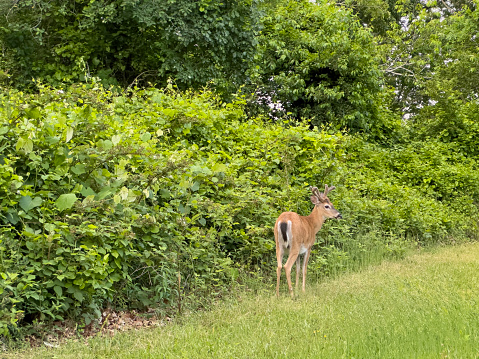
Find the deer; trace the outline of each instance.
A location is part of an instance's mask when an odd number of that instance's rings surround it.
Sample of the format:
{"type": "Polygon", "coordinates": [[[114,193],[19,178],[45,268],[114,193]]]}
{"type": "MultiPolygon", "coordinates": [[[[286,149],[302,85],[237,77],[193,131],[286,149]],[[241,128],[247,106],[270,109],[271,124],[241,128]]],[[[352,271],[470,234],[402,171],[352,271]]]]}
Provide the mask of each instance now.
{"type": "Polygon", "coordinates": [[[294,212],[282,212],[276,221],[274,228],[274,233],[276,245],[277,267],[277,279],[276,294],[279,298],[280,279],[283,265],[282,262],[285,251],[290,251],[285,266],[284,265],[290,295],[293,300],[294,296],[291,280],[291,272],[293,264],[296,262],[296,291],[298,291],[300,264],[300,255],[304,255],[302,270],[302,292],[305,292],[307,266],[312,246],[315,243],[316,235],[321,228],[326,219],[330,218],[341,219],[342,217],[339,211],[335,209],[328,197],[328,193],[335,189],[335,186],[329,187],[326,183],[324,193],[320,192],[317,187],[309,187],[312,192],[310,199],[314,206],[313,210],[309,216],[302,216],[294,212]]]}

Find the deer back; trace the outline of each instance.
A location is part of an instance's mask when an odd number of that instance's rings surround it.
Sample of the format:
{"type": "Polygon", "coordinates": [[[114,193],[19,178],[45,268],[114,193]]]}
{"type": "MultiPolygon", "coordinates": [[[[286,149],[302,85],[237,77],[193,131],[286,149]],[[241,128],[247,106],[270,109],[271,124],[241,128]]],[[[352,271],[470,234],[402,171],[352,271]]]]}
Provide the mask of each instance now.
{"type": "Polygon", "coordinates": [[[294,212],[283,212],[278,218],[275,224],[274,232],[277,245],[283,245],[284,247],[294,251],[297,250],[301,251],[302,247],[309,248],[314,244],[316,235],[321,228],[324,222],[328,218],[342,218],[340,213],[336,210],[326,195],[336,187],[328,187],[326,184],[324,193],[319,192],[318,187],[311,187],[312,194],[310,198],[315,207],[309,216],[302,216],[294,212]],[[279,238],[284,240],[280,243],[279,238]],[[279,232],[284,232],[284,234],[279,232]]]}

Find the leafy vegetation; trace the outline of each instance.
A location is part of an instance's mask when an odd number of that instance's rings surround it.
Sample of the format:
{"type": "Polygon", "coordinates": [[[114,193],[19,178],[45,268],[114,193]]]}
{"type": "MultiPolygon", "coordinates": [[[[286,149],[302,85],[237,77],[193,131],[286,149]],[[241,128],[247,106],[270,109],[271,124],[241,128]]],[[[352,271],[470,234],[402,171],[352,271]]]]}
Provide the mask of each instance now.
{"type": "Polygon", "coordinates": [[[35,96],[11,90],[2,96],[1,177],[2,234],[1,251],[2,298],[5,320],[31,322],[80,318],[87,324],[100,315],[101,307],[110,306],[145,309],[163,302],[165,308],[178,307],[194,292],[195,300],[215,286],[219,292],[237,279],[241,271],[255,267],[270,272],[274,265],[271,224],[282,210],[293,210],[306,214],[309,210],[306,193],[309,183],[341,183],[334,201],[347,220],[322,229],[320,237],[337,248],[328,261],[320,256],[312,265],[318,271],[328,271],[351,238],[359,238],[367,232],[376,231],[386,255],[402,255],[404,239],[425,243],[441,240],[453,235],[457,238],[475,238],[477,209],[473,202],[479,194],[475,163],[451,154],[447,145],[440,152],[435,146],[416,148],[413,143],[397,151],[385,150],[353,137],[313,130],[304,125],[266,124],[259,119],[245,118],[244,101],[223,104],[211,93],[181,93],[174,90],[137,90],[125,95],[83,86],[66,91],[44,88],[35,96]]]}
{"type": "Polygon", "coordinates": [[[151,82],[165,85],[168,78],[173,77],[181,86],[200,86],[213,79],[220,79],[222,83],[226,81],[241,81],[252,54],[258,14],[254,0],[228,2],[176,0],[172,1],[138,0],[62,1],[27,0],[14,2],[13,6],[4,5],[5,17],[2,21],[2,39],[11,56],[8,71],[17,84],[25,86],[31,81],[32,77],[54,84],[84,80],[89,77],[100,77],[105,84],[119,84],[126,86],[138,79],[144,83],[151,82]]]}
{"type": "Polygon", "coordinates": [[[267,279],[275,268],[272,224],[282,210],[309,214],[308,185],[336,185],[333,201],[345,220],[325,223],[310,262],[311,279],[328,276],[389,257],[401,257],[408,246],[477,240],[479,220],[478,135],[478,3],[459,0],[450,2],[391,0],[329,2],[300,0],[244,0],[235,2],[170,0],[60,1],[0,1],[0,44],[0,302],[0,336],[22,336],[17,330],[72,318],[79,326],[92,325],[105,307],[169,312],[201,307],[251,277],[267,279]],[[375,253],[374,260],[364,260],[369,253],[375,253]]]}
{"type": "Polygon", "coordinates": [[[254,83],[259,86],[260,94],[275,102],[281,103],[285,112],[289,112],[296,118],[303,118],[315,125],[332,124],[340,128],[377,131],[381,126],[378,111],[381,74],[378,67],[379,59],[370,33],[361,26],[348,10],[335,7],[332,3],[313,3],[306,1],[292,1],[281,2],[277,7],[271,7],[268,14],[262,18],[263,30],[258,40],[259,44],[256,67],[253,73],[254,83]]]}
{"type": "Polygon", "coordinates": [[[63,358],[134,358],[147,356],[151,358],[204,358],[244,357],[259,358],[305,357],[338,358],[362,357],[373,358],[397,358],[412,357],[435,358],[444,356],[462,358],[475,357],[478,353],[479,328],[476,316],[478,293],[472,289],[478,282],[478,244],[444,248],[436,252],[416,254],[400,261],[387,262],[368,270],[315,284],[294,302],[286,296],[278,299],[269,291],[242,295],[239,300],[220,304],[208,312],[200,312],[161,328],[119,334],[114,337],[91,338],[86,346],[80,341],[72,341],[59,349],[42,348],[16,353],[5,358],[50,358],[54,355],[63,358]]]}

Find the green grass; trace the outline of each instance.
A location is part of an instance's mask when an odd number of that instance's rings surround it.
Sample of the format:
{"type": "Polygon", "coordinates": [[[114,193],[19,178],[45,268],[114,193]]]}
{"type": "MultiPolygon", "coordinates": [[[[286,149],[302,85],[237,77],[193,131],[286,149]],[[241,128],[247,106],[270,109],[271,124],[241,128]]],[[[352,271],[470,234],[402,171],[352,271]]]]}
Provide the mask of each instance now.
{"type": "Polygon", "coordinates": [[[180,322],[160,328],[120,334],[112,338],[97,338],[89,341],[88,345],[78,342],[71,342],[57,349],[44,348],[3,355],[7,358],[167,358],[444,358],[479,358],[479,244],[467,244],[409,256],[403,260],[384,263],[353,274],[346,274],[335,279],[307,287],[307,293],[293,301],[288,298],[283,280],[281,298],[275,298],[273,289],[254,295],[245,293],[235,300],[219,304],[210,311],[192,314],[180,322]]]}

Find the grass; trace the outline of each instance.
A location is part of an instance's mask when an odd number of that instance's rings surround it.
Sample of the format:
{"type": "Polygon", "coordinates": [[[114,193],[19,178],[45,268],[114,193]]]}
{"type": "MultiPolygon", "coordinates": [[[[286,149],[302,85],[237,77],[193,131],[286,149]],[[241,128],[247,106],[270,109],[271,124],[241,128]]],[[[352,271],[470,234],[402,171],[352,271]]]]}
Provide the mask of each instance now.
{"type": "Polygon", "coordinates": [[[234,301],[223,302],[208,312],[195,313],[174,324],[160,328],[123,333],[111,338],[96,338],[85,344],[78,342],[71,342],[57,349],[43,348],[1,355],[2,358],[250,358],[479,358],[479,244],[467,244],[409,256],[403,260],[383,263],[356,273],[348,274],[307,287],[307,294],[300,294],[295,301],[288,298],[283,274],[282,295],[279,299],[275,298],[273,289],[255,295],[244,293],[234,301]]]}

